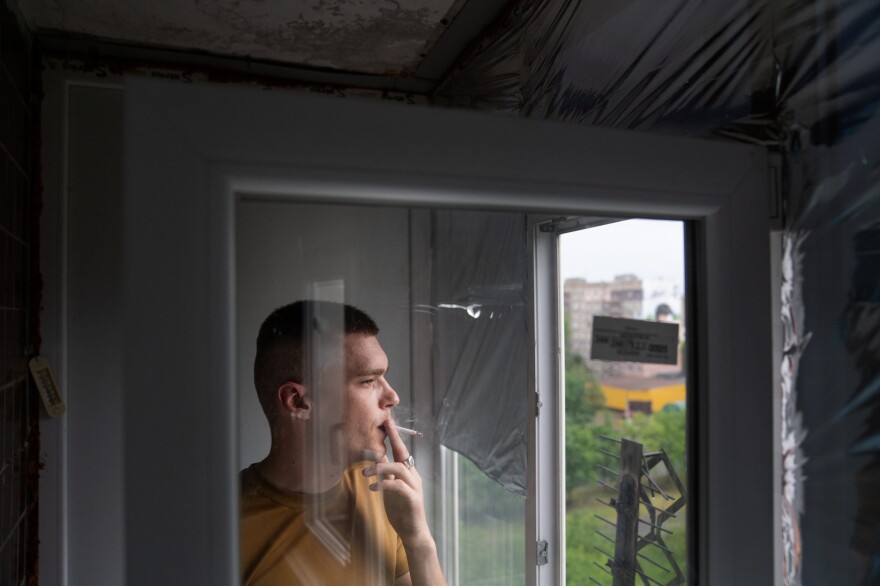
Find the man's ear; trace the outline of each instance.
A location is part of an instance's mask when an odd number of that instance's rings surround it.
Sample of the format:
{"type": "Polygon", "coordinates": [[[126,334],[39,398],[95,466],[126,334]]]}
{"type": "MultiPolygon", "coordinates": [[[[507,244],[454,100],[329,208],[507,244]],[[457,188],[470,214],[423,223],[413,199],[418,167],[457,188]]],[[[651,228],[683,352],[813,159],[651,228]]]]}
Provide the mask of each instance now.
{"type": "Polygon", "coordinates": [[[278,388],[277,395],[283,412],[299,419],[309,419],[310,415],[310,402],[306,395],[306,390],[304,386],[298,383],[291,381],[287,381],[278,388]]]}

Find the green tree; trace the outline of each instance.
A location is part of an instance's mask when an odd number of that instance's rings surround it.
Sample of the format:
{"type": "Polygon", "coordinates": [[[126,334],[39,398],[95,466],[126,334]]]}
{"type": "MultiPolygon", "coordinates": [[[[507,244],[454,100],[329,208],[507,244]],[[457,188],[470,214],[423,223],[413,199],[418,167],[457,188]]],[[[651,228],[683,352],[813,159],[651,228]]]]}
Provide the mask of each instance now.
{"type": "MultiPolygon", "coordinates": [[[[597,531],[609,533],[609,527],[595,516],[600,510],[594,507],[571,509],[566,513],[566,584],[579,586],[594,583],[589,580],[595,578],[603,579],[603,572],[594,565],[606,566],[608,558],[596,549],[597,545],[603,549],[613,552],[614,543],[608,544],[598,535],[597,531]]],[[[613,537],[613,528],[610,532],[613,537]]]]}
{"type": "MultiPolygon", "coordinates": [[[[598,451],[600,439],[598,435],[610,432],[610,427],[605,423],[598,425],[596,421],[596,413],[605,407],[605,399],[600,387],[581,356],[570,351],[570,345],[566,343],[565,364],[565,447],[566,469],[566,491],[568,495],[576,487],[585,487],[593,483],[596,478],[596,465],[603,462],[602,454],[598,451]]],[[[569,328],[566,320],[565,325],[566,342],[569,336],[569,328]]]]}
{"type": "Polygon", "coordinates": [[[565,364],[565,405],[566,423],[587,425],[593,420],[596,412],[605,405],[604,396],[592,373],[588,368],[580,355],[572,354],[566,351],[565,364]]]}
{"type": "Polygon", "coordinates": [[[668,456],[676,472],[683,481],[686,477],[686,445],[685,441],[686,419],[686,411],[682,409],[664,409],[649,415],[641,413],[635,413],[630,424],[624,431],[624,437],[643,444],[645,451],[656,451],[662,448],[668,456]]]}
{"type": "Polygon", "coordinates": [[[565,431],[566,485],[566,492],[570,499],[574,498],[572,492],[578,488],[593,487],[599,475],[596,466],[600,464],[607,464],[607,458],[598,450],[608,444],[598,436],[603,435],[614,435],[610,425],[606,422],[599,423],[595,420],[586,424],[571,422],[567,418],[565,431]]]}
{"type": "Polygon", "coordinates": [[[581,355],[572,352],[570,342],[570,327],[566,316],[564,322],[565,350],[565,383],[564,387],[566,424],[572,423],[586,425],[592,421],[598,409],[604,407],[605,401],[602,391],[581,355]]]}

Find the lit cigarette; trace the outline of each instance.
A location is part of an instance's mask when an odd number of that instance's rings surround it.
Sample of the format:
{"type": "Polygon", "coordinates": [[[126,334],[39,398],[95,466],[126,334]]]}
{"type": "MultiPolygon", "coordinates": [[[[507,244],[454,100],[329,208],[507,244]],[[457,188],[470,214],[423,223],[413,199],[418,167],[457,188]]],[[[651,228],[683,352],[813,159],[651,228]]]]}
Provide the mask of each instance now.
{"type": "Polygon", "coordinates": [[[423,433],[415,430],[399,426],[395,426],[398,432],[412,436],[417,437],[422,437],[423,433]]]}

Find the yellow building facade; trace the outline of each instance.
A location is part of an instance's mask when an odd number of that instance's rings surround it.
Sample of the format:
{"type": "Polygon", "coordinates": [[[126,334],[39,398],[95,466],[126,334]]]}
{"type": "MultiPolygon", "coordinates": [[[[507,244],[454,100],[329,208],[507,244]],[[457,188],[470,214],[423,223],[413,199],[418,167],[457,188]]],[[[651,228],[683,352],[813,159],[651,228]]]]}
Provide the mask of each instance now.
{"type": "Polygon", "coordinates": [[[650,379],[630,377],[599,381],[600,387],[605,397],[606,407],[620,411],[640,411],[651,413],[662,409],[668,405],[685,402],[686,396],[686,387],[684,378],[680,377],[672,379],[656,377],[650,379]]]}

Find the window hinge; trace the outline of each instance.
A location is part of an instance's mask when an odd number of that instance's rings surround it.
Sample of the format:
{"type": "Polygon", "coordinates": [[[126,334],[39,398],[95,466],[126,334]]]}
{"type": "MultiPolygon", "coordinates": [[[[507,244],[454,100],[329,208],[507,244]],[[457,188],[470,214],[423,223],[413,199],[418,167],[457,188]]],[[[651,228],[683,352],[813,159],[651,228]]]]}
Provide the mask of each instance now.
{"type": "Polygon", "coordinates": [[[543,406],[539,393],[536,390],[535,395],[535,414],[536,418],[539,416],[540,410],[543,406]]]}
{"type": "Polygon", "coordinates": [[[546,565],[548,562],[548,542],[545,540],[538,540],[536,543],[537,565],[546,565]]]}

